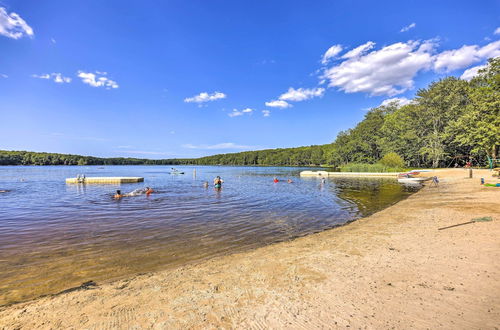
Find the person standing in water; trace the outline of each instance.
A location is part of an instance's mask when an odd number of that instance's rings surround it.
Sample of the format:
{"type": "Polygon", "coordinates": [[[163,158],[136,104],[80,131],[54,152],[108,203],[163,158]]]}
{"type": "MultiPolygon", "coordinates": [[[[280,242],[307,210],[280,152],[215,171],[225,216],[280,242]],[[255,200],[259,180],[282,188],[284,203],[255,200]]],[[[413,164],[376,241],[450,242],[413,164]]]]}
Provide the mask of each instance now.
{"type": "Polygon", "coordinates": [[[223,181],[220,176],[217,176],[214,180],[214,187],[217,189],[221,189],[223,181]]]}

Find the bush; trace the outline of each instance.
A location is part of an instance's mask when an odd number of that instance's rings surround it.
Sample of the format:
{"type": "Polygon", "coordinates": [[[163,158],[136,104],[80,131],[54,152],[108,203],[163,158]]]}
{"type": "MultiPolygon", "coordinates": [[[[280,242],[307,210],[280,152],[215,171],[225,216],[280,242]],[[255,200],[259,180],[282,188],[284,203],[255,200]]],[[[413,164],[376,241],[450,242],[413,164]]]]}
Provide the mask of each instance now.
{"type": "Polygon", "coordinates": [[[390,152],[383,156],[383,158],[378,162],[381,164],[388,167],[396,168],[400,168],[404,167],[404,162],[403,158],[396,153],[394,152],[390,152]]]}

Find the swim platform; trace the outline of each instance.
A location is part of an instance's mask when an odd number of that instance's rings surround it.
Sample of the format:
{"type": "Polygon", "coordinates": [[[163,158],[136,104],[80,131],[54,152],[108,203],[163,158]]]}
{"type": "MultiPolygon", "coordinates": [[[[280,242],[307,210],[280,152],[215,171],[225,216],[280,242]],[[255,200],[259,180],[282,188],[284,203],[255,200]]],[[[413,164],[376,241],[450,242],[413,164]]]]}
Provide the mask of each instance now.
{"type": "Polygon", "coordinates": [[[80,183],[85,184],[111,184],[132,183],[143,182],[145,178],[141,177],[87,177],[83,178],[66,178],[66,184],[76,184],[80,183]]]}

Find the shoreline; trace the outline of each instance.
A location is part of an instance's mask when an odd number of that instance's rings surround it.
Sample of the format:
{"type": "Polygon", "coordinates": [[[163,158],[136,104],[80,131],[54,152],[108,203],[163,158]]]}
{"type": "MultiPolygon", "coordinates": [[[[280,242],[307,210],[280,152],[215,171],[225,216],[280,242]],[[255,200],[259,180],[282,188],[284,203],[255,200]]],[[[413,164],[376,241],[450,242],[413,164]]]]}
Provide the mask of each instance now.
{"type": "Polygon", "coordinates": [[[0,325],[9,328],[49,328],[58,327],[111,328],[134,327],[145,328],[154,325],[167,328],[236,327],[276,328],[362,326],[374,327],[459,328],[496,327],[500,322],[500,241],[500,189],[479,186],[480,174],[488,170],[475,170],[475,179],[465,179],[467,173],[462,170],[437,171],[442,182],[439,188],[426,187],[411,196],[372,215],[325,231],[239,253],[222,256],[172,269],[154,272],[62,294],[44,297],[0,308],[0,325]],[[436,228],[467,221],[479,216],[493,216],[492,222],[476,223],[439,232],[436,228]]]}

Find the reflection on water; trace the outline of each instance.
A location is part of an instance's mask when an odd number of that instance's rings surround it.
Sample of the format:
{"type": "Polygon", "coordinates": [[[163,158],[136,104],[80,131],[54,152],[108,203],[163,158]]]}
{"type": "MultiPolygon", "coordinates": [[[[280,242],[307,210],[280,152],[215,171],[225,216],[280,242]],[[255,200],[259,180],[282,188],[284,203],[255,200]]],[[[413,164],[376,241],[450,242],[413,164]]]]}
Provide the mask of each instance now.
{"type": "Polygon", "coordinates": [[[43,294],[55,293],[89,280],[99,281],[178,265],[192,261],[256,247],[324,230],[373,213],[408,196],[412,192],[392,179],[369,179],[331,178],[324,184],[317,178],[299,178],[298,173],[304,169],[292,168],[206,167],[198,166],[193,176],[194,167],[180,166],[185,175],[170,175],[170,166],[119,166],[93,167],[55,166],[51,167],[0,167],[0,190],[9,190],[0,194],[0,305],[30,299],[43,294]],[[65,185],[65,177],[75,177],[79,172],[91,176],[141,176],[145,178],[144,183],[116,185],[65,185]],[[148,197],[144,195],[115,200],[111,197],[116,189],[126,192],[145,186],[154,187],[155,193],[148,197]],[[218,174],[226,181],[221,191],[203,187],[203,182],[210,181],[218,174]],[[273,184],[274,175],[283,180],[273,184]],[[286,184],[286,178],[292,178],[294,183],[286,184]]]}

